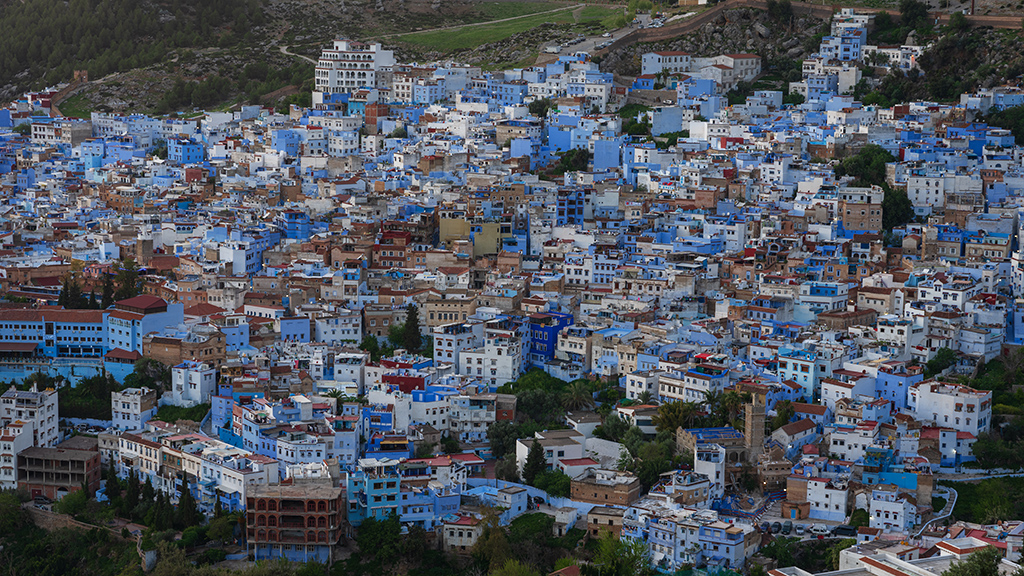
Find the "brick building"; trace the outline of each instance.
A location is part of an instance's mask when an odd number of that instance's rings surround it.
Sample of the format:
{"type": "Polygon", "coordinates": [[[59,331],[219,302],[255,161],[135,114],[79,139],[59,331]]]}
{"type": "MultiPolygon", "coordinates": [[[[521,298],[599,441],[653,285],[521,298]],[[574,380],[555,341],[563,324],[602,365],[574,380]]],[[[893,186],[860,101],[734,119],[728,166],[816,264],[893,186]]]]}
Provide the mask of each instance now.
{"type": "Polygon", "coordinates": [[[343,489],[319,481],[315,483],[303,482],[290,485],[257,485],[250,488],[247,497],[247,540],[256,560],[283,557],[291,561],[308,561],[329,562],[333,561],[334,548],[344,533],[345,517],[345,501],[343,489]]]}
{"type": "Polygon", "coordinates": [[[100,486],[101,478],[100,454],[98,450],[87,450],[40,447],[30,447],[18,454],[18,488],[28,491],[32,496],[43,496],[53,499],[57,499],[86,487],[91,497],[100,486]]]}
{"type": "Polygon", "coordinates": [[[639,479],[632,474],[613,470],[589,469],[583,474],[571,481],[571,500],[606,505],[629,506],[640,497],[641,487],[639,479]]]}

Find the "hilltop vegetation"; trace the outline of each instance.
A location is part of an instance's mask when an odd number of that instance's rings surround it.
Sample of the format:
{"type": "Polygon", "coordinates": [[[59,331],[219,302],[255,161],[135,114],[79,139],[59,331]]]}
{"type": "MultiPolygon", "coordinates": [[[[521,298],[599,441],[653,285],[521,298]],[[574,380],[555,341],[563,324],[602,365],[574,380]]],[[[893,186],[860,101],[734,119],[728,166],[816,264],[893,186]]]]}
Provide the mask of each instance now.
{"type": "Polygon", "coordinates": [[[42,0],[9,3],[0,10],[0,85],[5,93],[22,84],[50,84],[71,79],[74,70],[87,69],[92,78],[159,62],[173,49],[183,47],[232,46],[246,39],[253,26],[264,23],[264,15],[258,0],[220,0],[213,2],[198,0],[170,0],[163,2],[137,2],[130,0],[71,0],[65,3],[42,0]]]}

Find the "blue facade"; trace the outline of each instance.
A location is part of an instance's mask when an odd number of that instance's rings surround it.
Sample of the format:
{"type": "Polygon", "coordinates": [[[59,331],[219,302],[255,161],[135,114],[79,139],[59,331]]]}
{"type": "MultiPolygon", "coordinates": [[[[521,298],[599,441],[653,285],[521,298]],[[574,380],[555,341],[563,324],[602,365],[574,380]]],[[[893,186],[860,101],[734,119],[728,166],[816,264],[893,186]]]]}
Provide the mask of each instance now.
{"type": "Polygon", "coordinates": [[[534,314],[529,319],[530,338],[529,361],[530,366],[543,368],[547,362],[553,360],[557,344],[558,334],[564,328],[574,323],[572,315],[559,312],[548,312],[541,314],[534,314]]]}

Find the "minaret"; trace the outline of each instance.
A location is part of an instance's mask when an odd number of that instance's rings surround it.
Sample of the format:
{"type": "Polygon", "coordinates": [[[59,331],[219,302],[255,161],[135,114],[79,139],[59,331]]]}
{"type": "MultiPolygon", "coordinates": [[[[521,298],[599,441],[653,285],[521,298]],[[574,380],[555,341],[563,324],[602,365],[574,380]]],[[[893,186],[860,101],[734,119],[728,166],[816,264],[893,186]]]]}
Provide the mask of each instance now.
{"type": "Polygon", "coordinates": [[[765,397],[763,393],[757,392],[751,392],[751,403],[746,405],[744,435],[747,449],[749,462],[756,464],[764,449],[765,409],[765,397]]]}

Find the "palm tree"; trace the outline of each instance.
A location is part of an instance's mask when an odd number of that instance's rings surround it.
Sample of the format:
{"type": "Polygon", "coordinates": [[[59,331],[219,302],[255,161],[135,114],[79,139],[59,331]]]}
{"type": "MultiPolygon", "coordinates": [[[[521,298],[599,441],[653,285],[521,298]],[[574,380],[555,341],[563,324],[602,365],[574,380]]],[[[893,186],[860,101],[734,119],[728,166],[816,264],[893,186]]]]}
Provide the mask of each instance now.
{"type": "Polygon", "coordinates": [[[696,419],[699,408],[697,404],[692,402],[678,402],[678,401],[660,405],[651,422],[655,425],[658,432],[667,431],[674,433],[679,427],[688,428],[692,428],[696,419]]]}
{"type": "Polygon", "coordinates": [[[638,403],[644,405],[649,404],[653,401],[652,395],[650,391],[645,390],[638,395],[637,399],[636,399],[638,403]]]}
{"type": "Polygon", "coordinates": [[[569,411],[592,409],[595,404],[592,394],[584,381],[578,380],[570,384],[563,402],[564,407],[569,411]]]}
{"type": "Polygon", "coordinates": [[[721,408],[726,413],[726,418],[729,422],[734,421],[741,409],[743,404],[743,398],[741,394],[735,391],[729,391],[721,395],[721,408]]]}
{"type": "Polygon", "coordinates": [[[704,406],[705,410],[709,415],[723,417],[720,413],[723,393],[717,391],[709,390],[704,392],[704,406]]]}

